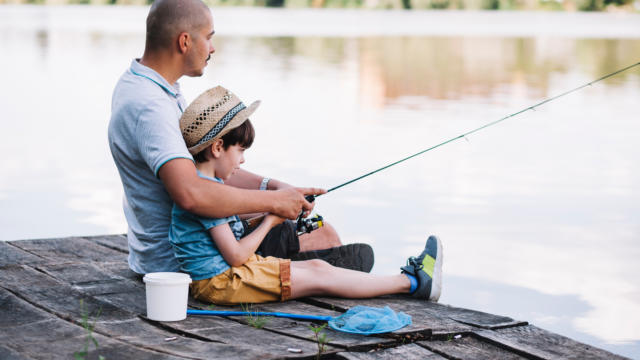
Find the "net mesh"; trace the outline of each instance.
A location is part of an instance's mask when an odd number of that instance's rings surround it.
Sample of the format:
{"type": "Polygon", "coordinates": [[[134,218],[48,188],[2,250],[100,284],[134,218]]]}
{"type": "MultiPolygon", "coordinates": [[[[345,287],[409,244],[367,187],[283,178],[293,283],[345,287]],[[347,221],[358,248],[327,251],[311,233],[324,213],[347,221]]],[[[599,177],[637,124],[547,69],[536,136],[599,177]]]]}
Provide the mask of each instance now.
{"type": "Polygon", "coordinates": [[[403,312],[395,312],[387,306],[383,308],[378,308],[363,306],[355,306],[343,314],[333,319],[328,322],[330,327],[335,330],[345,332],[365,335],[389,332],[397,330],[411,324],[411,317],[403,312]]]}

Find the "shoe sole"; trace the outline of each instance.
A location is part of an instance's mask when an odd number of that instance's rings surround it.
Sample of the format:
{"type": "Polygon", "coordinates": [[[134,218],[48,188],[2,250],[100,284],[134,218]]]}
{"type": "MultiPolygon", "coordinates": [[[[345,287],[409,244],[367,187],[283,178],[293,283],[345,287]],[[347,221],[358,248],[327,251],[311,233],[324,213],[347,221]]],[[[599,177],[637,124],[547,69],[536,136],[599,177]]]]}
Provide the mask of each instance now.
{"type": "Polygon", "coordinates": [[[326,261],[334,266],[364,272],[370,272],[374,264],[374,253],[372,248],[367,244],[350,244],[327,249],[303,252],[291,256],[291,260],[300,261],[315,259],[320,259],[326,261]]]}
{"type": "Polygon", "coordinates": [[[432,281],[432,286],[431,293],[428,300],[432,301],[437,302],[441,294],[442,288],[442,269],[443,255],[442,244],[439,238],[435,236],[432,236],[436,239],[437,245],[437,252],[432,281]]]}

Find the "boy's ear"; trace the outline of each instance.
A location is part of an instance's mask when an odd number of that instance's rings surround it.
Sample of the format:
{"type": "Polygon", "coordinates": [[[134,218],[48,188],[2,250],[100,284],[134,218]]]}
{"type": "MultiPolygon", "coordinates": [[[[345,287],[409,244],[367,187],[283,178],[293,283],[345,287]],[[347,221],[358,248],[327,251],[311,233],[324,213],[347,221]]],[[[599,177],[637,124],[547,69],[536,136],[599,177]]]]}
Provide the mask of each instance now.
{"type": "Polygon", "coordinates": [[[223,150],[223,140],[219,138],[219,139],[214,140],[214,141],[211,146],[210,151],[214,158],[219,158],[223,150]]]}

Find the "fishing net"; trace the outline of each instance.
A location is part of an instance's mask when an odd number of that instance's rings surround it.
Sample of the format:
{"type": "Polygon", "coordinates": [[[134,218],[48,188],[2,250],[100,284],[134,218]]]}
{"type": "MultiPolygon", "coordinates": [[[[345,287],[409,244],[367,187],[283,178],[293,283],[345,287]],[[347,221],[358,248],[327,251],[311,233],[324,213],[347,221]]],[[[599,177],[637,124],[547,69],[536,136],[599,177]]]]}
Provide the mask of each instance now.
{"type": "Polygon", "coordinates": [[[383,308],[377,308],[365,306],[355,306],[343,314],[328,321],[329,326],[335,330],[350,333],[366,335],[390,332],[397,330],[411,324],[411,317],[403,312],[395,312],[387,306],[383,308]]]}

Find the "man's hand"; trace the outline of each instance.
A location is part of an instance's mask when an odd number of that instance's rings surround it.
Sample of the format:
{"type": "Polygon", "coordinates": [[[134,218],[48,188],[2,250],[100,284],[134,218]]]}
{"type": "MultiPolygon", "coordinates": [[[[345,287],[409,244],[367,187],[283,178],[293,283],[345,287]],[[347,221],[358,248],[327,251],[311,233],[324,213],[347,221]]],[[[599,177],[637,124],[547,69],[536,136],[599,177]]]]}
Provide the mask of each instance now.
{"type": "Polygon", "coordinates": [[[308,202],[304,197],[306,195],[318,195],[325,194],[327,190],[316,188],[285,188],[285,189],[274,191],[277,197],[277,200],[274,204],[273,213],[282,217],[294,220],[297,218],[301,211],[310,212],[313,208],[313,204],[308,202]]]}

